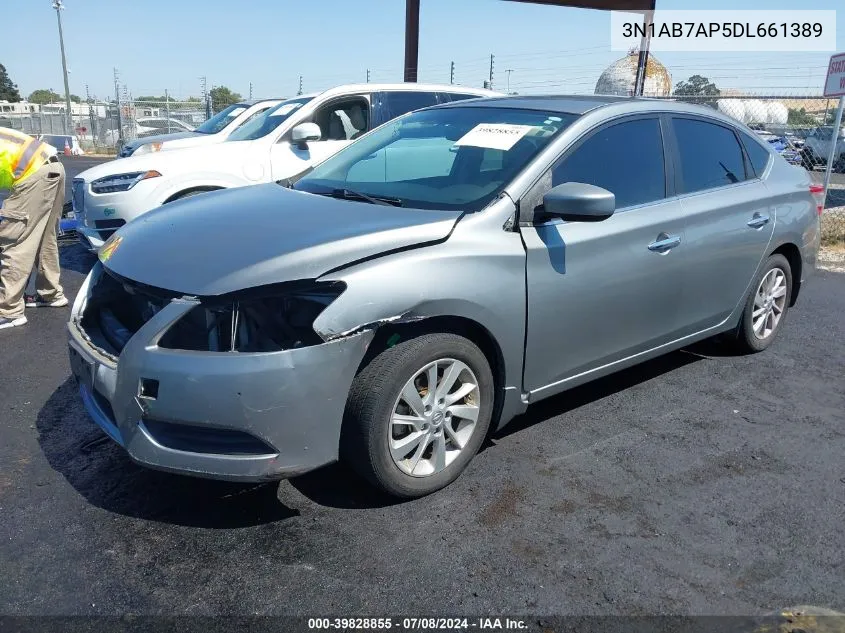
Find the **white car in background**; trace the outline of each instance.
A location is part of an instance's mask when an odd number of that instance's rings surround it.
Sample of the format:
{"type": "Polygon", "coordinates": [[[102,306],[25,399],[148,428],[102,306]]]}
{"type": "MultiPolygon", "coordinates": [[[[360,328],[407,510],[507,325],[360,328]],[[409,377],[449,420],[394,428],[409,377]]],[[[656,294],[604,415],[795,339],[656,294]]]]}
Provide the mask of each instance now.
{"type": "MultiPolygon", "coordinates": [[[[140,154],[98,165],[81,173],[72,182],[73,209],[79,221],[77,232],[88,249],[96,252],[117,229],[146,212],[170,201],[214,190],[283,180],[297,175],[326,159],[365,133],[403,114],[440,103],[502,94],[487,90],[448,85],[401,83],[397,84],[358,84],[341,86],[321,93],[296,97],[280,103],[232,132],[226,141],[214,145],[140,154]]],[[[237,221],[237,210],[233,210],[233,221],[237,221]]]]}
{"type": "Polygon", "coordinates": [[[282,97],[240,102],[228,106],[194,129],[180,121],[181,127],[177,127],[174,119],[168,119],[173,126],[169,133],[166,126],[168,122],[166,117],[138,119],[138,138],[126,142],[122,147],[119,154],[120,158],[167,150],[218,143],[225,141],[231,133],[246,123],[282,102],[282,97]]]}

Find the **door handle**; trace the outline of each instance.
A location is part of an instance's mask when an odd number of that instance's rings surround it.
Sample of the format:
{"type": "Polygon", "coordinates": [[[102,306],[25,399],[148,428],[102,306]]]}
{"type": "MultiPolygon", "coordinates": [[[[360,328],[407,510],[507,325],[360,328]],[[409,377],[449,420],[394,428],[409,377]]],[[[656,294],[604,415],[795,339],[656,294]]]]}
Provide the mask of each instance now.
{"type": "Polygon", "coordinates": [[[752,219],[747,222],[747,226],[755,229],[760,228],[769,222],[770,218],[768,215],[762,215],[759,213],[755,213],[752,217],[752,219]]]}
{"type": "Polygon", "coordinates": [[[656,252],[665,253],[681,244],[681,236],[670,236],[664,233],[660,233],[657,240],[648,245],[649,250],[656,252]]]}

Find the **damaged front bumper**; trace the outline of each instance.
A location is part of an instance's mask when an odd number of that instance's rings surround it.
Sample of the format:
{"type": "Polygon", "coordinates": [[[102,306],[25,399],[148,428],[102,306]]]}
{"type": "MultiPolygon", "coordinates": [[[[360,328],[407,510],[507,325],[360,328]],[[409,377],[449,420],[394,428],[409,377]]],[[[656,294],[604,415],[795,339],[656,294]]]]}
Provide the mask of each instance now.
{"type": "Polygon", "coordinates": [[[80,314],[88,291],[89,278],[77,297],[69,327],[70,362],[86,409],[96,423],[138,463],[162,470],[210,478],[250,481],[284,478],[306,472],[337,460],[342,419],[348,391],[374,333],[371,329],[320,344],[282,351],[251,353],[193,351],[162,348],[157,343],[164,332],[198,304],[190,300],[173,300],[137,331],[116,357],[96,346],[81,326],[80,314]]]}

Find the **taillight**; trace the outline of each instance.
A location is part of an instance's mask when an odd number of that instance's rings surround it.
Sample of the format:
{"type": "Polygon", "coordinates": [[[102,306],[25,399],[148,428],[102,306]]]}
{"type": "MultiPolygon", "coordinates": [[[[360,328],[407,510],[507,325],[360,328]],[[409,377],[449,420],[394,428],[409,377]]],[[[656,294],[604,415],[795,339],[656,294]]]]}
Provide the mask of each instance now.
{"type": "Polygon", "coordinates": [[[824,186],[820,184],[812,184],[809,188],[811,194],[814,198],[816,202],[817,210],[818,215],[821,216],[823,212],[825,195],[824,194],[824,186]]]}

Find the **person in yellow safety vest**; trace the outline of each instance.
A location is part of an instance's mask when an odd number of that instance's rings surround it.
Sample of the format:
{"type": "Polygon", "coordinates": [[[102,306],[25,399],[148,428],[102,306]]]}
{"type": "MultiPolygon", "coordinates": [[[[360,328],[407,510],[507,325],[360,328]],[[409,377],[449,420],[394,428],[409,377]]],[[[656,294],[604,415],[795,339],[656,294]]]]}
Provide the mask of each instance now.
{"type": "Polygon", "coordinates": [[[0,211],[0,330],[26,324],[25,307],[61,307],[69,305],[61,286],[57,231],[65,196],[65,170],[57,158],[55,148],[24,133],[0,127],[0,190],[11,190],[0,211]],[[37,296],[24,298],[25,287],[35,264],[37,296]]]}

